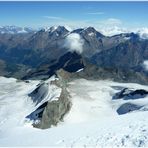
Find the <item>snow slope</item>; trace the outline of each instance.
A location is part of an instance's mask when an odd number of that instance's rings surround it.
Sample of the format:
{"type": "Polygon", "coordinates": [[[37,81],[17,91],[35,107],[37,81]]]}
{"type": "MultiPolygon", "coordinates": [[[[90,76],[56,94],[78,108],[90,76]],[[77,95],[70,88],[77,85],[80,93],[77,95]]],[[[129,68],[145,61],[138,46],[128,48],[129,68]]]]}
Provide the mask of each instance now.
{"type": "Polygon", "coordinates": [[[35,88],[38,83],[39,82],[32,81],[32,83],[17,82],[17,80],[12,78],[8,78],[0,77],[0,131],[10,128],[10,129],[15,126],[19,126],[23,124],[24,123],[22,123],[26,115],[27,114],[31,111],[34,106],[33,102],[27,96],[28,92],[30,92],[35,88]]]}
{"type": "Polygon", "coordinates": [[[1,77],[0,92],[0,106],[1,104],[0,113],[0,146],[53,146],[76,147],[80,146],[83,147],[91,146],[106,147],[106,146],[113,147],[124,147],[126,146],[131,147],[148,146],[148,118],[147,120],[148,112],[146,111],[136,111],[122,115],[118,115],[116,111],[119,106],[124,103],[129,102],[133,103],[147,106],[148,102],[148,97],[135,100],[112,100],[112,96],[122,88],[125,87],[148,90],[148,86],[143,86],[138,84],[122,83],[118,83],[107,80],[105,81],[93,81],[82,79],[76,80],[70,83],[68,89],[71,95],[72,107],[70,111],[66,116],[63,123],[62,121],[57,127],[53,127],[49,129],[43,130],[33,128],[29,123],[25,122],[24,117],[29,113],[27,112],[32,111],[33,106],[32,102],[28,98],[27,94],[33,90],[38,82],[34,81],[30,82],[31,83],[18,82],[14,79],[8,79],[1,77]]]}

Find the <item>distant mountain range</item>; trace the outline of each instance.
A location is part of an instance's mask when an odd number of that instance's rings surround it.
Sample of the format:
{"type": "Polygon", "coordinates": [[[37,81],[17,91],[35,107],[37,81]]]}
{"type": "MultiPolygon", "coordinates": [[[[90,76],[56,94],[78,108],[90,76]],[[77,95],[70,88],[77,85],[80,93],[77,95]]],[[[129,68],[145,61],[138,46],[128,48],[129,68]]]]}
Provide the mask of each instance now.
{"type": "Polygon", "coordinates": [[[0,33],[3,34],[10,34],[23,33],[28,33],[37,31],[37,30],[30,27],[25,27],[11,26],[0,26],[0,33]]]}
{"type": "MultiPolygon", "coordinates": [[[[140,37],[144,39],[147,39],[148,37],[148,28],[136,28],[131,30],[123,28],[116,26],[110,26],[110,27],[99,29],[98,31],[103,34],[107,36],[111,36],[123,33],[128,33],[133,32],[137,34],[139,34],[140,37]]],[[[54,30],[59,27],[58,26],[46,27],[41,27],[34,29],[36,28],[28,27],[21,27],[12,25],[10,26],[6,25],[8,26],[0,26],[0,34],[14,34],[21,33],[19,34],[25,33],[29,33],[34,32],[34,33],[40,30],[50,31],[54,31],[54,30]]],[[[72,27],[71,29],[69,26],[64,26],[68,31],[72,31],[72,27]]]]}
{"type": "Polygon", "coordinates": [[[47,77],[55,73],[56,70],[66,67],[65,70],[70,71],[69,69],[73,69],[76,71],[80,68],[84,67],[88,65],[87,63],[95,65],[98,68],[112,69],[120,71],[126,71],[130,70],[147,75],[147,71],[142,67],[143,63],[148,57],[148,38],[142,38],[140,34],[132,33],[123,33],[112,36],[106,36],[99,32],[93,27],[81,28],[70,31],[64,26],[53,27],[47,28],[43,28],[39,30],[35,30],[30,28],[24,28],[12,26],[6,26],[4,27],[0,27],[0,65],[0,75],[17,77],[18,78],[30,78],[40,76],[42,77],[46,75],[47,77]],[[73,65],[73,68],[70,66],[73,65]]]}

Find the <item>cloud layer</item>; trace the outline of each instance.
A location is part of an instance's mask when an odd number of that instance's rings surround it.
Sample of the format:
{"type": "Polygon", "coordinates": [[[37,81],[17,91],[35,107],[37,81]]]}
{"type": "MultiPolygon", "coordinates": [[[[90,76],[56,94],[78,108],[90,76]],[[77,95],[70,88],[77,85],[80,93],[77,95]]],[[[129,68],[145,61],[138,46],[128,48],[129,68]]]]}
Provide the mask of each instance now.
{"type": "Polygon", "coordinates": [[[143,62],[143,66],[146,71],[148,71],[148,60],[146,60],[143,62]]]}
{"type": "Polygon", "coordinates": [[[140,36],[142,39],[148,39],[148,28],[144,27],[146,28],[142,28],[137,31],[137,32],[140,36]]]}
{"type": "Polygon", "coordinates": [[[83,47],[84,41],[80,36],[80,35],[76,33],[71,33],[73,34],[70,34],[66,37],[64,45],[64,47],[70,49],[68,50],[72,52],[75,51],[78,53],[82,53],[83,51],[83,47]]]}

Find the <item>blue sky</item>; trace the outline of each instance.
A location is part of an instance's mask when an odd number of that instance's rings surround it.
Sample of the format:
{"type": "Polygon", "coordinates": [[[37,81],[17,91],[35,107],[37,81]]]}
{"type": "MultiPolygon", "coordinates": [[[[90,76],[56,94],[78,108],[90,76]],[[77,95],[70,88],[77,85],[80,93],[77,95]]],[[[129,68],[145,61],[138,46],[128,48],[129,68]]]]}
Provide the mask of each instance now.
{"type": "Polygon", "coordinates": [[[22,26],[39,27],[43,26],[62,25],[67,25],[71,27],[79,27],[92,26],[97,27],[120,26],[128,28],[141,27],[148,27],[148,2],[0,2],[0,25],[13,25],[22,26]]]}

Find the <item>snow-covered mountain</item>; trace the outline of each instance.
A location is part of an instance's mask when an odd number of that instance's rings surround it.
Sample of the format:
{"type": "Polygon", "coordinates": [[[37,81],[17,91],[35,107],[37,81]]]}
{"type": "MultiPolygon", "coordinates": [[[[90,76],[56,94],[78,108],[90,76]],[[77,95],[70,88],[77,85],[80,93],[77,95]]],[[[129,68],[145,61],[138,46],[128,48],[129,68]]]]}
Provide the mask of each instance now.
{"type": "Polygon", "coordinates": [[[104,81],[95,81],[83,79],[76,79],[69,82],[67,88],[70,95],[70,100],[72,104],[70,111],[65,115],[63,121],[59,122],[57,126],[53,126],[49,129],[44,130],[40,130],[32,127],[30,121],[25,119],[26,116],[40,106],[46,101],[53,102],[57,100],[60,95],[61,91],[54,83],[50,82],[54,80],[54,77],[44,82],[48,85],[47,94],[37,105],[28,95],[39,86],[40,81],[32,81],[20,82],[15,79],[0,77],[1,84],[0,85],[0,146],[15,146],[48,146],[79,147],[143,147],[148,147],[148,127],[147,123],[148,107],[148,96],[141,94],[142,90],[148,91],[148,87],[147,86],[131,83],[119,83],[108,80],[104,81]],[[130,91],[138,90],[140,91],[132,95],[137,97],[131,97],[130,91]],[[128,98],[118,97],[120,92],[120,94],[129,95],[128,98]],[[130,90],[123,93],[123,88],[127,88],[130,90]],[[120,115],[119,111],[125,114],[120,115]]]}

